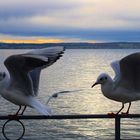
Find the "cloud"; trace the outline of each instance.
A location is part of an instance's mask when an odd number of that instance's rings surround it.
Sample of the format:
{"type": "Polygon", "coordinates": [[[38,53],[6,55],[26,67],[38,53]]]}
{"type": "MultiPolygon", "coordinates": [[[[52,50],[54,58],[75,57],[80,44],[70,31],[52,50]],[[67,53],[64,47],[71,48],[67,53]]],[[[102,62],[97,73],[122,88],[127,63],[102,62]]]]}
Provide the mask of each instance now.
{"type": "Polygon", "coordinates": [[[53,0],[35,0],[21,1],[17,0],[13,0],[9,1],[10,0],[4,0],[6,1],[2,1],[0,5],[0,19],[16,18],[29,17],[41,15],[51,15],[53,13],[58,14],[59,11],[63,10],[73,9],[73,7],[76,8],[79,4],[75,2],[72,0],[71,1],[69,0],[66,2],[63,0],[57,0],[59,1],[53,0]]]}
{"type": "Polygon", "coordinates": [[[0,34],[6,34],[20,36],[37,36],[66,38],[69,37],[73,38],[75,37],[83,39],[96,38],[107,39],[106,36],[115,39],[120,39],[119,35],[124,39],[128,36],[129,40],[134,34],[136,38],[139,33],[140,29],[140,7],[139,9],[140,1],[138,0],[126,0],[128,1],[122,0],[85,0],[42,0],[30,0],[26,1],[12,0],[6,0],[1,2],[0,7],[0,34]]]}

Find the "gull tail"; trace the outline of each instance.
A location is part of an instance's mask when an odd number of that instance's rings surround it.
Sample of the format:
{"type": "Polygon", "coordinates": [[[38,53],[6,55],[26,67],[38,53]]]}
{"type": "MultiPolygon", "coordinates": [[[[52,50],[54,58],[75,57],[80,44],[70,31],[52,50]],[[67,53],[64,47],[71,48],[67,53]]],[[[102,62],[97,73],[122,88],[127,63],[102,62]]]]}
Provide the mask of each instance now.
{"type": "Polygon", "coordinates": [[[43,115],[51,115],[51,108],[50,108],[47,106],[43,105],[38,101],[35,99],[33,99],[32,102],[31,107],[35,109],[40,113],[43,115]]]}

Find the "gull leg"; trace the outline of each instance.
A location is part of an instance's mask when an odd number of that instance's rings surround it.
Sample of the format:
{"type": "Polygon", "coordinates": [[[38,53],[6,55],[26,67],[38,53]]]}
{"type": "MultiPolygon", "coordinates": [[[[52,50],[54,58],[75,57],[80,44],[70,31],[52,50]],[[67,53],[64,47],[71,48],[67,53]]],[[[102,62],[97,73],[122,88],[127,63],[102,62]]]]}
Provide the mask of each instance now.
{"type": "Polygon", "coordinates": [[[27,106],[24,106],[24,108],[20,115],[23,115],[24,111],[25,111],[27,106]]]}
{"type": "Polygon", "coordinates": [[[21,109],[21,106],[19,106],[19,108],[15,115],[16,117],[21,109]]]}
{"type": "Polygon", "coordinates": [[[124,103],[122,103],[122,107],[121,108],[116,114],[119,114],[120,112],[124,107],[124,103]]]}
{"type": "Polygon", "coordinates": [[[121,108],[117,113],[113,113],[112,111],[112,113],[108,113],[109,116],[113,116],[113,117],[119,114],[120,112],[124,107],[124,103],[122,103],[122,107],[121,108]]]}
{"type": "Polygon", "coordinates": [[[131,102],[129,102],[129,106],[127,112],[125,113],[129,114],[129,111],[131,106],[131,102]]]}
{"type": "Polygon", "coordinates": [[[121,113],[126,115],[130,113],[129,112],[131,106],[131,102],[129,102],[129,105],[127,111],[125,113],[121,113]]]}
{"type": "Polygon", "coordinates": [[[13,117],[20,115],[18,114],[21,109],[21,107],[20,105],[18,110],[15,114],[11,115],[7,115],[13,117]]]}

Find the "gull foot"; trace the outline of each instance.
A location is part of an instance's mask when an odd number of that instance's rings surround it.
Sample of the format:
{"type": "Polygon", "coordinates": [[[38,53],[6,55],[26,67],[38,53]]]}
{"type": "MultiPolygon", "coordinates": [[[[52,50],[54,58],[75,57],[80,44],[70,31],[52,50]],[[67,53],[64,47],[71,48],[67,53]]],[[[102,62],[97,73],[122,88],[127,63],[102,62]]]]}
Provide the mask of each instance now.
{"type": "Polygon", "coordinates": [[[18,118],[16,117],[20,115],[14,114],[12,115],[8,115],[10,119],[15,119],[16,120],[18,118]]]}
{"type": "Polygon", "coordinates": [[[19,115],[16,114],[11,114],[7,116],[11,117],[15,117],[19,115]]]}
{"type": "Polygon", "coordinates": [[[121,112],[122,115],[128,115],[130,113],[126,112],[121,112]]]}
{"type": "Polygon", "coordinates": [[[114,117],[118,115],[119,114],[115,113],[111,112],[111,113],[106,114],[111,117],[114,117]]]}

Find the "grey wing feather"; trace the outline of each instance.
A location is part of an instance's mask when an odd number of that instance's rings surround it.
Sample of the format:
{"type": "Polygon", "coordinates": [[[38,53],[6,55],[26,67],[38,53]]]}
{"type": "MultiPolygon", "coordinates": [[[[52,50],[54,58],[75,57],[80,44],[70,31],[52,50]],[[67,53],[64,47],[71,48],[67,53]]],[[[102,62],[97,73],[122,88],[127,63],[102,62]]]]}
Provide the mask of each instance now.
{"type": "Polygon", "coordinates": [[[48,59],[45,57],[40,57],[29,55],[24,55],[20,54],[22,55],[13,55],[7,58],[4,62],[5,65],[9,72],[10,76],[10,83],[9,88],[15,88],[23,92],[20,92],[26,95],[33,95],[34,97],[33,84],[30,75],[28,73],[34,69],[41,67],[47,64],[48,63],[48,59]]]}
{"type": "Polygon", "coordinates": [[[121,83],[120,81],[121,85],[122,85],[128,89],[136,91],[140,91],[140,53],[135,53],[130,55],[129,55],[123,58],[120,62],[121,78],[121,83]]]}
{"type": "Polygon", "coordinates": [[[30,76],[32,80],[33,84],[33,87],[35,95],[36,97],[38,94],[39,82],[41,70],[51,65],[55,62],[61,57],[64,52],[64,47],[58,46],[56,47],[50,47],[48,48],[38,49],[28,52],[27,55],[38,55],[43,56],[48,58],[49,62],[45,65],[43,65],[43,66],[33,70],[33,71],[30,72],[30,76]]]}
{"type": "Polygon", "coordinates": [[[120,78],[120,60],[119,62],[118,60],[113,62],[112,61],[111,66],[115,73],[114,82],[117,82],[115,83],[119,82],[120,78]]]}
{"type": "Polygon", "coordinates": [[[47,67],[51,65],[55,62],[61,57],[64,52],[65,49],[63,48],[65,47],[59,46],[55,47],[51,47],[40,49],[33,50],[25,54],[27,54],[38,55],[46,57],[49,59],[49,63],[45,66],[47,67]]]}
{"type": "Polygon", "coordinates": [[[39,85],[40,79],[41,68],[37,68],[35,69],[29,73],[31,78],[34,92],[34,95],[37,96],[38,94],[39,85]]]}

